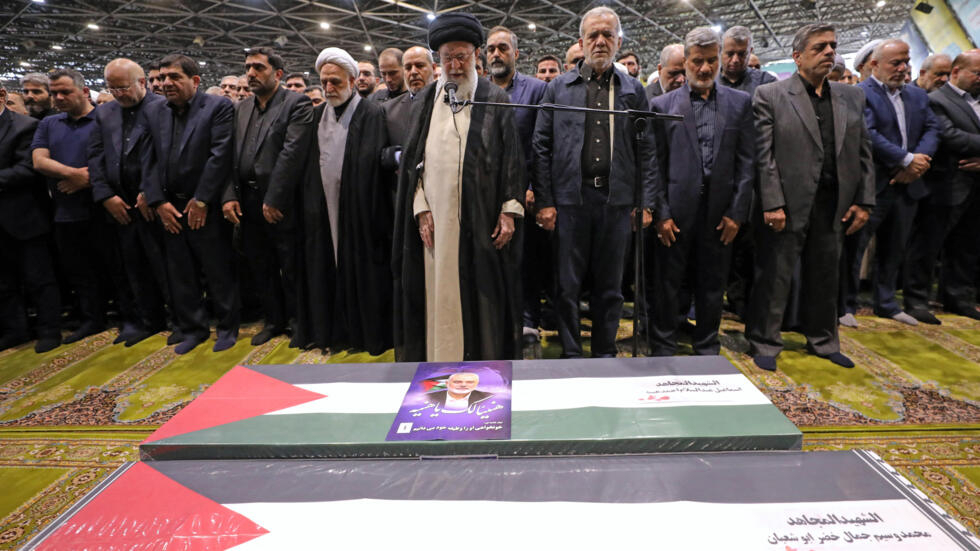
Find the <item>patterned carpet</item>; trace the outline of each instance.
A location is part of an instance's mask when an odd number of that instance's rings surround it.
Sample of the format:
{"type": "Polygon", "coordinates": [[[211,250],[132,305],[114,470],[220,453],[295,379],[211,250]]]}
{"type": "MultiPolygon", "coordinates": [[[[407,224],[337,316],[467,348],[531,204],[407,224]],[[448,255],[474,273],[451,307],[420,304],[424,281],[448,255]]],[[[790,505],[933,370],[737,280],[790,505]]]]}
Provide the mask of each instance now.
{"type": "MultiPolygon", "coordinates": [[[[131,348],[110,345],[116,333],[109,331],[39,356],[27,345],[0,353],[0,489],[0,548],[18,548],[123,462],[136,458],[136,444],[231,368],[239,364],[293,364],[393,361],[392,352],[379,357],[341,352],[330,355],[290,349],[282,337],[256,348],[248,345],[255,328],[244,329],[236,347],[216,355],[205,345],[185,356],[176,356],[160,334],[131,348]]],[[[806,450],[869,449],[879,454],[971,530],[980,533],[980,324],[962,317],[944,316],[941,327],[922,326],[910,328],[888,320],[860,316],[861,329],[842,331],[842,347],[859,365],[847,371],[804,353],[802,336],[786,333],[787,346],[776,374],[753,368],[739,323],[726,319],[723,324],[723,352],[804,431],[806,450]]],[[[544,333],[543,357],[556,357],[555,334],[544,333]]],[[[630,337],[630,325],[624,322],[619,332],[622,339],[630,337]]],[[[629,341],[619,342],[624,355],[628,355],[629,341]]]]}

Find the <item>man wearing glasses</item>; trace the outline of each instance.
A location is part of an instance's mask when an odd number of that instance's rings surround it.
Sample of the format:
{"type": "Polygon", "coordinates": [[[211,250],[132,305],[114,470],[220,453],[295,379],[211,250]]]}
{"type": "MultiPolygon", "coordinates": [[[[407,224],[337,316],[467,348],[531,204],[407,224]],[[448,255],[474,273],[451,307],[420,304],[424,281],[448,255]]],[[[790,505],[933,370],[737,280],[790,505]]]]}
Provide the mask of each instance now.
{"type": "Polygon", "coordinates": [[[392,264],[395,274],[395,354],[399,361],[445,361],[511,359],[521,354],[520,252],[519,219],[523,217],[525,169],[515,117],[511,109],[451,103],[447,84],[454,86],[456,99],[508,104],[507,92],[476,76],[476,57],[484,40],[482,24],[471,14],[452,12],[437,17],[429,26],[429,48],[438,52],[443,74],[435,83],[424,88],[403,155],[399,179],[392,264]]]}

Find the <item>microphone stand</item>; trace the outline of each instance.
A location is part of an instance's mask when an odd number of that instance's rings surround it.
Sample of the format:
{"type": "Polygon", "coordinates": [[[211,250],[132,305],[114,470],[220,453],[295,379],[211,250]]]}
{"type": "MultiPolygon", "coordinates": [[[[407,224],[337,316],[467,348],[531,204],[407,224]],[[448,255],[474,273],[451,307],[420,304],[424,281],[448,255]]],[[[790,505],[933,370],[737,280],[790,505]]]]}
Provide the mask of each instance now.
{"type": "MultiPolygon", "coordinates": [[[[468,100],[458,100],[455,95],[455,89],[447,86],[445,99],[454,113],[469,105],[476,105],[517,109],[524,108],[536,110],[590,113],[628,117],[632,125],[635,151],[634,214],[633,220],[637,228],[634,243],[634,303],[632,356],[637,358],[639,350],[639,323],[641,307],[646,311],[646,291],[644,283],[644,239],[642,221],[643,214],[642,197],[642,173],[644,169],[638,146],[642,141],[646,128],[646,119],[682,121],[684,116],[650,111],[627,109],[629,110],[600,109],[554,104],[550,103],[534,105],[530,104],[499,103],[468,100]]],[[[648,340],[650,322],[648,314],[645,318],[648,327],[645,331],[648,340]]]]}

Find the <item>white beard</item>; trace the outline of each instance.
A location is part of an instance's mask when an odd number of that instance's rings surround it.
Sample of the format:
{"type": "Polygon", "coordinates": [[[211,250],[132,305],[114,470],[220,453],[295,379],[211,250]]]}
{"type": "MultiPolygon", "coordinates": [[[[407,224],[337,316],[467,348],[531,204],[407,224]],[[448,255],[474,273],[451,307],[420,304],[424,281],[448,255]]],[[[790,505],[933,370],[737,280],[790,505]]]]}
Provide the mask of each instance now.
{"type": "MultiPolygon", "coordinates": [[[[458,87],[456,94],[457,99],[461,100],[471,100],[473,99],[478,77],[474,64],[467,73],[466,78],[455,81],[458,87]]],[[[444,89],[445,85],[448,81],[445,72],[437,81],[437,93],[441,93],[444,89]]]]}
{"type": "Polygon", "coordinates": [[[352,86],[347,88],[346,94],[338,98],[327,98],[328,103],[333,107],[337,107],[347,101],[351,96],[354,92],[354,87],[352,86]]]}

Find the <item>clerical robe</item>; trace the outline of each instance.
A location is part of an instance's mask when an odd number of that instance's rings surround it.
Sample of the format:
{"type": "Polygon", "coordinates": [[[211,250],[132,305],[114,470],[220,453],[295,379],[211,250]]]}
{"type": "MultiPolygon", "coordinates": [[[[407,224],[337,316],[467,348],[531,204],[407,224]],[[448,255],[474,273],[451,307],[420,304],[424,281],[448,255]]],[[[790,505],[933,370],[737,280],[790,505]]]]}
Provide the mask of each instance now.
{"type": "MultiPolygon", "coordinates": [[[[395,355],[398,361],[441,361],[515,359],[521,357],[521,321],[520,270],[525,170],[518,132],[511,109],[503,107],[467,106],[453,118],[436,82],[421,90],[422,98],[413,108],[413,124],[403,153],[399,175],[392,265],[395,279],[394,318],[395,355]],[[494,247],[492,236],[501,212],[514,213],[515,231],[512,241],[499,251],[494,247]],[[426,249],[422,243],[415,213],[426,208],[433,212],[435,249],[426,249]]],[[[508,95],[482,78],[478,80],[474,100],[508,103],[508,95]]]]}
{"type": "Polygon", "coordinates": [[[298,342],[307,347],[356,348],[377,355],[392,347],[392,275],[390,270],[393,215],[392,191],[380,167],[381,150],[388,145],[385,121],[381,106],[374,102],[352,97],[338,120],[327,102],[314,109],[314,120],[317,125],[317,138],[312,141],[302,189],[301,273],[298,288],[298,342]]]}

